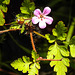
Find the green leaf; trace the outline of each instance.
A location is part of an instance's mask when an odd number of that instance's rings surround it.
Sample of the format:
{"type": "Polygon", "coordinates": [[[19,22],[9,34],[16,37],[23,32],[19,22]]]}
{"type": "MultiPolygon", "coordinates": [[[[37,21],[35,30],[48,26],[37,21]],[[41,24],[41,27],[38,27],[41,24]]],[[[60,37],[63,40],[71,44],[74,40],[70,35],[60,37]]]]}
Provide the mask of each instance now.
{"type": "Polygon", "coordinates": [[[61,45],[59,46],[60,50],[60,51],[63,56],[69,56],[69,51],[65,48],[66,47],[61,45]]]}
{"type": "Polygon", "coordinates": [[[7,12],[7,7],[4,5],[0,5],[0,9],[4,12],[7,12]]]}
{"type": "Polygon", "coordinates": [[[28,6],[27,4],[31,3],[30,2],[30,0],[24,0],[24,3],[23,1],[22,6],[28,6]],[[27,5],[25,5],[25,4],[26,4],[27,5]]]}
{"type": "Polygon", "coordinates": [[[45,36],[49,43],[53,43],[55,41],[55,37],[54,36],[49,34],[45,34],[45,36]]]}
{"type": "Polygon", "coordinates": [[[38,74],[38,69],[40,69],[40,67],[39,63],[34,63],[30,66],[30,70],[28,72],[29,74],[27,75],[33,75],[38,74]]]}
{"type": "Polygon", "coordinates": [[[22,73],[27,73],[25,72],[29,71],[29,66],[32,62],[31,63],[29,57],[23,56],[21,60],[21,58],[18,58],[18,60],[15,60],[15,61],[11,63],[11,66],[15,68],[13,69],[19,69],[17,70],[24,72],[22,73]],[[23,59],[23,60],[22,61],[22,59],[23,59]]]}
{"type": "Polygon", "coordinates": [[[48,50],[47,59],[53,59],[53,54],[50,50],[49,52],[48,50]]]}
{"type": "Polygon", "coordinates": [[[57,47],[57,43],[55,43],[55,44],[50,46],[49,49],[50,50],[52,51],[50,51],[52,55],[56,55],[57,53],[57,49],[58,51],[57,47]]]}
{"type": "Polygon", "coordinates": [[[75,45],[69,45],[70,47],[71,56],[74,57],[75,57],[75,45]]]}
{"type": "Polygon", "coordinates": [[[70,41],[70,45],[75,45],[75,37],[74,35],[70,41]]]}
{"type": "Polygon", "coordinates": [[[6,4],[8,5],[10,2],[10,0],[5,0],[1,3],[6,4]]]}
{"type": "Polygon", "coordinates": [[[35,5],[33,1],[31,4],[30,2],[30,8],[29,6],[30,11],[33,11],[35,9],[35,5]]]}
{"type": "Polygon", "coordinates": [[[26,7],[20,7],[21,13],[25,14],[29,14],[29,9],[26,7]]]}
{"type": "Polygon", "coordinates": [[[67,36],[65,32],[67,32],[67,28],[66,28],[64,23],[61,21],[58,22],[58,23],[52,31],[54,36],[57,36],[57,39],[61,40],[61,41],[66,39],[66,35],[67,36]]]}
{"type": "Polygon", "coordinates": [[[51,65],[52,68],[54,65],[54,71],[57,72],[57,75],[64,75],[62,74],[66,75],[65,72],[67,72],[67,67],[65,66],[69,66],[69,59],[68,58],[64,58],[62,57],[59,51],[58,50],[57,54],[54,59],[59,59],[63,58],[62,60],[63,61],[51,61],[50,65],[51,65]]]}
{"type": "Polygon", "coordinates": [[[33,62],[36,62],[36,59],[40,57],[39,56],[37,53],[38,52],[32,51],[32,54],[33,62]]]}
{"type": "Polygon", "coordinates": [[[49,49],[47,56],[47,59],[56,59],[61,61],[52,61],[50,62],[50,66],[53,67],[54,65],[54,71],[57,72],[57,75],[66,75],[67,70],[67,66],[68,68],[70,66],[69,62],[71,61],[67,58],[63,56],[69,56],[69,51],[67,51],[67,50],[64,46],[60,45],[60,47],[55,41],[55,44],[50,46],[49,49]],[[60,60],[61,59],[63,60],[60,60]]]}
{"type": "Polygon", "coordinates": [[[40,65],[37,61],[37,63],[35,63],[37,69],[40,69],[40,65]]]}
{"type": "Polygon", "coordinates": [[[70,66],[69,62],[71,61],[67,58],[63,58],[62,62],[65,64],[63,65],[70,66]]]}
{"type": "Polygon", "coordinates": [[[69,44],[71,55],[73,57],[75,57],[75,36],[73,36],[70,42],[70,46],[69,44]]]}
{"type": "Polygon", "coordinates": [[[22,7],[20,7],[21,13],[29,15],[31,15],[34,9],[35,9],[35,5],[34,2],[30,2],[30,0],[24,0],[23,4],[22,2],[22,7]]]}
{"type": "Polygon", "coordinates": [[[48,55],[51,53],[51,55],[56,55],[58,50],[60,51],[61,55],[65,56],[69,56],[69,52],[64,46],[60,45],[60,47],[56,42],[55,44],[50,46],[49,49],[50,50],[51,50],[48,55]]]}
{"type": "Polygon", "coordinates": [[[5,22],[4,16],[5,17],[3,13],[3,12],[7,12],[7,8],[5,4],[8,4],[8,2],[11,0],[1,0],[0,3],[0,26],[3,26],[5,22]],[[2,4],[3,2],[4,4],[2,4]]]}
{"type": "Polygon", "coordinates": [[[21,25],[15,24],[13,25],[12,26],[11,24],[10,29],[18,29],[22,26],[21,25]]]}
{"type": "Polygon", "coordinates": [[[21,33],[23,33],[25,29],[25,24],[22,25],[21,33]]]}
{"type": "Polygon", "coordinates": [[[3,26],[5,22],[5,19],[3,18],[4,16],[3,12],[0,10],[0,26],[3,26]]]}

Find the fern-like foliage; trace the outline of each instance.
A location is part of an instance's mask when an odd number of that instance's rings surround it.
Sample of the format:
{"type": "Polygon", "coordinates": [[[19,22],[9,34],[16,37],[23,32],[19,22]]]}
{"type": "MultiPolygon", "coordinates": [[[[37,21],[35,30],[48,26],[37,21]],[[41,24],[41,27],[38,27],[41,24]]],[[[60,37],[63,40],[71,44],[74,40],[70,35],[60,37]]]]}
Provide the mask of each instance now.
{"type": "Polygon", "coordinates": [[[45,34],[45,36],[49,43],[53,43],[56,39],[55,36],[49,34],[45,34]]]}
{"type": "Polygon", "coordinates": [[[34,51],[32,51],[32,54],[33,62],[37,62],[36,61],[39,57],[39,55],[34,51]]]}
{"type": "Polygon", "coordinates": [[[5,22],[5,19],[4,18],[5,18],[4,13],[6,13],[7,12],[7,8],[6,5],[8,5],[10,3],[10,0],[0,0],[0,26],[3,26],[5,22]],[[3,12],[4,12],[4,13],[3,12]]]}
{"type": "Polygon", "coordinates": [[[35,9],[35,5],[34,2],[30,2],[30,0],[24,0],[23,4],[22,2],[22,7],[20,7],[21,13],[28,14],[33,13],[31,12],[35,9]]]}
{"type": "Polygon", "coordinates": [[[40,69],[40,65],[37,61],[37,63],[33,63],[30,67],[30,70],[28,72],[29,74],[27,75],[33,75],[38,74],[38,69],[40,69]]]}
{"type": "Polygon", "coordinates": [[[24,72],[22,73],[27,73],[25,72],[29,71],[29,66],[32,62],[31,63],[29,57],[23,56],[21,60],[21,58],[18,58],[18,60],[15,60],[15,61],[11,63],[11,66],[15,68],[13,69],[19,69],[17,70],[24,72]]]}
{"type": "Polygon", "coordinates": [[[49,49],[47,57],[47,59],[63,59],[60,61],[52,61],[50,62],[50,66],[53,67],[54,65],[54,71],[57,72],[57,75],[65,75],[65,72],[67,72],[67,66],[68,68],[70,64],[69,63],[69,59],[65,57],[68,57],[69,55],[69,51],[63,46],[59,46],[56,42],[55,44],[50,46],[49,49]]]}
{"type": "Polygon", "coordinates": [[[28,23],[32,20],[26,20],[24,19],[29,19],[34,15],[32,14],[34,9],[35,9],[35,6],[34,2],[30,2],[30,0],[25,0],[22,2],[22,6],[20,7],[21,13],[16,15],[17,18],[15,22],[18,24],[15,25],[14,23],[10,23],[12,24],[10,27],[10,29],[17,29],[21,28],[21,32],[22,34],[25,30],[26,23],[28,23]],[[23,24],[18,23],[21,22],[23,24]]]}
{"type": "Polygon", "coordinates": [[[18,71],[22,71],[24,73],[28,72],[28,75],[34,75],[38,73],[38,69],[40,69],[40,65],[38,61],[37,63],[36,59],[39,57],[37,53],[33,51],[32,50],[32,55],[33,61],[30,61],[30,58],[26,56],[21,57],[23,58],[18,58],[18,60],[13,61],[11,64],[12,67],[14,67],[14,69],[18,69],[18,71]]]}
{"type": "MultiPolygon", "coordinates": [[[[55,42],[55,44],[50,46],[49,49],[47,56],[47,59],[63,59],[60,61],[52,61],[50,62],[50,66],[53,67],[54,65],[54,71],[57,72],[57,75],[66,75],[67,70],[67,66],[68,68],[70,66],[69,62],[71,61],[67,58],[69,56],[69,52],[65,46],[66,45],[59,45],[57,44],[59,39],[59,41],[61,41],[65,40],[66,38],[66,33],[64,33],[68,30],[67,29],[62,21],[59,21],[58,23],[52,31],[53,33],[53,35],[47,34],[45,36],[49,43],[51,43],[55,42]]],[[[62,42],[62,43],[63,43],[64,42],[62,42]]]]}
{"type": "Polygon", "coordinates": [[[52,34],[54,35],[49,34],[45,34],[45,38],[47,39],[49,43],[52,43],[56,41],[57,40],[64,41],[65,40],[67,36],[66,31],[67,33],[67,27],[65,27],[65,24],[61,21],[58,22],[58,23],[52,31],[52,34]]]}
{"type": "Polygon", "coordinates": [[[56,38],[60,40],[61,40],[61,41],[66,39],[66,35],[67,36],[65,32],[67,32],[67,28],[66,28],[64,23],[61,21],[58,22],[58,23],[52,31],[54,36],[58,37],[56,38]]]}

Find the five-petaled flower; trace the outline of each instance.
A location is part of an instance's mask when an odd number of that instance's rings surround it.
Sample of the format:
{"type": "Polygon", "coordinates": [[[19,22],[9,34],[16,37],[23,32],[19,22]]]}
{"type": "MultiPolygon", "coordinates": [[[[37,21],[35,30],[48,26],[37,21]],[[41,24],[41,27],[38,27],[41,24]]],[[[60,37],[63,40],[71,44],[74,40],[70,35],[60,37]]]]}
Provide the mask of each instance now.
{"type": "Polygon", "coordinates": [[[50,25],[51,23],[52,25],[53,19],[53,18],[45,15],[48,15],[51,11],[52,10],[48,7],[45,7],[43,11],[43,14],[40,9],[35,9],[34,11],[34,15],[36,16],[32,17],[32,23],[35,24],[39,23],[39,27],[42,29],[44,29],[46,27],[46,23],[50,25]]]}

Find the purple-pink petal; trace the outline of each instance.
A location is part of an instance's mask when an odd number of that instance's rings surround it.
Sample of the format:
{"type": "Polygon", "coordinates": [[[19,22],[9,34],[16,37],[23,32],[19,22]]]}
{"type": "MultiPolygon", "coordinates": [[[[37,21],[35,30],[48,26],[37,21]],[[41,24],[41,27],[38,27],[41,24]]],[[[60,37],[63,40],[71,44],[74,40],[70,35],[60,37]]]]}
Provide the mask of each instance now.
{"type": "Polygon", "coordinates": [[[46,23],[44,21],[40,21],[39,23],[39,27],[42,29],[44,29],[46,27],[46,23]]]}
{"type": "Polygon", "coordinates": [[[34,16],[33,18],[32,16],[32,22],[33,24],[37,24],[39,21],[38,17],[34,16]]]}
{"type": "Polygon", "coordinates": [[[35,9],[34,14],[35,16],[40,17],[41,11],[40,9],[35,9]]]}
{"type": "Polygon", "coordinates": [[[45,7],[43,11],[44,16],[45,15],[47,15],[51,12],[51,8],[47,7],[45,7]]]}
{"type": "Polygon", "coordinates": [[[48,24],[52,24],[53,20],[53,18],[51,17],[46,16],[45,18],[45,22],[48,24]]]}

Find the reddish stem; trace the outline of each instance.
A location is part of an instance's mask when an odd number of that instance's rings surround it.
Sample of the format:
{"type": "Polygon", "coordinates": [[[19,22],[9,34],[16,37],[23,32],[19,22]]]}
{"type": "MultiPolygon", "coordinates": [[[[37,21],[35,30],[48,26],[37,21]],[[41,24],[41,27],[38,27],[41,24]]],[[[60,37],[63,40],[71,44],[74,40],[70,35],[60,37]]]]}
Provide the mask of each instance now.
{"type": "Polygon", "coordinates": [[[11,31],[21,30],[21,28],[19,29],[9,29],[0,31],[0,34],[11,31]]]}
{"type": "Polygon", "coordinates": [[[36,60],[47,61],[61,61],[63,59],[44,59],[41,57],[40,57],[36,60]]]}
{"type": "Polygon", "coordinates": [[[30,35],[32,47],[35,52],[36,52],[36,50],[33,39],[32,32],[30,32],[30,35]]]}

